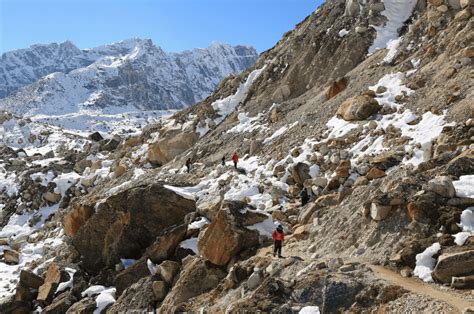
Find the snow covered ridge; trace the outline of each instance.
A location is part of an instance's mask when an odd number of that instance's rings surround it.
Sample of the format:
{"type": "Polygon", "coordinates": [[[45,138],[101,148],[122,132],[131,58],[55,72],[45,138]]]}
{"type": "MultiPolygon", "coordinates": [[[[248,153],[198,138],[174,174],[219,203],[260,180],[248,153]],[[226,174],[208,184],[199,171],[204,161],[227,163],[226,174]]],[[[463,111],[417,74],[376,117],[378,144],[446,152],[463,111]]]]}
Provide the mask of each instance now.
{"type": "Polygon", "coordinates": [[[20,114],[35,115],[39,114],[52,115],[77,113],[82,110],[105,110],[110,107],[128,108],[128,111],[182,108],[205,98],[213,91],[221,79],[230,74],[236,74],[253,65],[258,56],[254,48],[243,46],[233,46],[216,43],[205,49],[196,49],[179,53],[166,53],[159,47],[154,45],[150,40],[132,39],[126,41],[86,50],[80,50],[68,41],[62,44],[36,45],[28,49],[14,51],[3,54],[0,63],[0,99],[0,107],[20,114]],[[36,58],[29,58],[32,54],[36,58]]]}

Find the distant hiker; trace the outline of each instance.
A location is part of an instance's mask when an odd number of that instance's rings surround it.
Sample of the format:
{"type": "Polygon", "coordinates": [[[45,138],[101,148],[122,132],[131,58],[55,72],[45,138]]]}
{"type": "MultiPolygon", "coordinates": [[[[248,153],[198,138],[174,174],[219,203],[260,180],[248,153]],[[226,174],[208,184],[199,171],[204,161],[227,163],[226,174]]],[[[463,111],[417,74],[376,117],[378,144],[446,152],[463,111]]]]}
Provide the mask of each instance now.
{"type": "Polygon", "coordinates": [[[282,225],[278,225],[278,227],[274,230],[272,234],[272,238],[274,243],[274,251],[273,256],[275,257],[277,253],[279,258],[283,257],[282,256],[281,253],[282,249],[282,245],[284,238],[284,234],[282,225]]]}
{"type": "Polygon", "coordinates": [[[226,155],[224,154],[221,160],[222,160],[222,166],[225,166],[226,155]]]}
{"type": "Polygon", "coordinates": [[[302,206],[306,205],[307,204],[309,200],[309,196],[306,188],[303,188],[301,192],[300,193],[301,202],[302,206]]]}
{"type": "Polygon", "coordinates": [[[188,173],[190,172],[192,161],[191,163],[191,158],[188,158],[186,162],[187,172],[188,173]]]}
{"type": "Polygon", "coordinates": [[[234,166],[237,170],[238,156],[237,151],[234,151],[232,159],[234,163],[234,166]]]}

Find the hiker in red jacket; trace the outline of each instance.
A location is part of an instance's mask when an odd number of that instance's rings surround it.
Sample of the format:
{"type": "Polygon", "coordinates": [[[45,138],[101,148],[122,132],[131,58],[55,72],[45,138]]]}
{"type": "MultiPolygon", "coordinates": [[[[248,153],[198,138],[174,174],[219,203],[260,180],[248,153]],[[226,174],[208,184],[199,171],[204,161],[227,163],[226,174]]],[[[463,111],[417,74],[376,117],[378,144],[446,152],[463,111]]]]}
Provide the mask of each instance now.
{"type": "Polygon", "coordinates": [[[281,253],[282,249],[282,245],[284,238],[284,234],[282,225],[278,225],[278,227],[274,230],[272,234],[272,238],[274,243],[274,251],[273,256],[275,257],[278,252],[278,257],[280,258],[282,257],[281,253]]]}
{"type": "Polygon", "coordinates": [[[234,151],[234,153],[232,159],[234,163],[234,166],[237,170],[238,156],[237,151],[234,151]]]}

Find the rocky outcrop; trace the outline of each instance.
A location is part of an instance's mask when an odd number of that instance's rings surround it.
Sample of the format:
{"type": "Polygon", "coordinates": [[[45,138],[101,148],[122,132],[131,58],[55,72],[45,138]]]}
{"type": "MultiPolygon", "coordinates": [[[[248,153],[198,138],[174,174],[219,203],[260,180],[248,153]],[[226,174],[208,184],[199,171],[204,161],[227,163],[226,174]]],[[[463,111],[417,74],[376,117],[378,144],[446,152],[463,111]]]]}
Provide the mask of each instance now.
{"type": "Polygon", "coordinates": [[[433,272],[432,276],[437,280],[447,283],[451,283],[452,277],[459,277],[463,275],[470,275],[474,270],[474,250],[470,250],[465,252],[453,253],[449,253],[443,254],[439,257],[436,265],[433,272]]]}
{"type": "Polygon", "coordinates": [[[185,215],[195,210],[195,202],[181,196],[159,184],[150,184],[152,185],[135,187],[113,195],[97,206],[97,210],[78,231],[73,238],[73,244],[82,256],[85,268],[92,272],[98,271],[106,265],[112,266],[119,262],[120,258],[139,258],[147,247],[151,245],[164,229],[183,223],[185,215]]]}

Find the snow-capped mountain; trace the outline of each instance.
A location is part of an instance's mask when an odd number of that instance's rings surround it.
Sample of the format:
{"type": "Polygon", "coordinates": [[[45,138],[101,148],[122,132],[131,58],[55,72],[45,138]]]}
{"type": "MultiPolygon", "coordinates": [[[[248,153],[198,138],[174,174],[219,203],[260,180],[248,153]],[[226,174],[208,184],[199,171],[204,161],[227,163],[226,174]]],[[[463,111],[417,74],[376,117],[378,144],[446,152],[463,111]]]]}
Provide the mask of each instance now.
{"type": "Polygon", "coordinates": [[[115,113],[118,106],[122,110],[156,110],[182,108],[203,99],[213,91],[221,79],[230,74],[236,74],[254,64],[258,55],[254,48],[245,46],[233,46],[216,43],[205,49],[196,49],[179,53],[168,53],[153,44],[151,40],[131,39],[82,51],[69,41],[60,44],[36,45],[29,48],[4,53],[0,60],[0,98],[0,108],[29,116],[41,114],[48,115],[67,114],[89,109],[115,113]]]}

